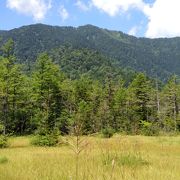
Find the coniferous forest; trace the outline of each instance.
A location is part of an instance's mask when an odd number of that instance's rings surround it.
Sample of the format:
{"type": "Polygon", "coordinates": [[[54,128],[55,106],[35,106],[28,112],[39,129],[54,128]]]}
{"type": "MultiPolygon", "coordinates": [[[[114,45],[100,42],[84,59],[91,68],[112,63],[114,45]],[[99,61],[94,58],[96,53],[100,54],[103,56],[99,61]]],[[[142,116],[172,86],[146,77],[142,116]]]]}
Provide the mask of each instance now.
{"type": "Polygon", "coordinates": [[[13,135],[44,134],[50,134],[55,131],[59,131],[61,135],[71,134],[73,127],[80,126],[82,135],[87,135],[102,132],[119,132],[129,134],[158,135],[160,133],[178,132],[180,129],[180,117],[179,113],[180,97],[180,85],[178,77],[174,75],[169,78],[166,83],[162,83],[160,80],[148,77],[146,74],[136,72],[130,69],[124,69],[116,68],[116,65],[107,61],[105,57],[99,53],[86,49],[74,49],[70,47],[64,47],[55,50],[50,53],[43,53],[39,54],[36,61],[31,67],[26,64],[19,64],[14,53],[14,42],[10,40],[5,43],[1,46],[0,67],[0,116],[1,130],[4,135],[9,134],[13,135]],[[77,61],[78,58],[83,60],[85,61],[77,61]]]}

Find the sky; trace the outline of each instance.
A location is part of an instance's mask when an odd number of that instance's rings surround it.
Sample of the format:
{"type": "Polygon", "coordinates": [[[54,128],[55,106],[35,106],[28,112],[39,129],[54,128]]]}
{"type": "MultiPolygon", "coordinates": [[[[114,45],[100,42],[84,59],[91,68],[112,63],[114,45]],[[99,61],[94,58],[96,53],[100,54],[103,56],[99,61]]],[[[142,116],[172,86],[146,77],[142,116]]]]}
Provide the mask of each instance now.
{"type": "Polygon", "coordinates": [[[180,0],[0,0],[0,30],[8,30],[26,25],[40,23],[51,25],[64,26],[72,26],[76,27],[88,24],[91,24],[99,27],[108,29],[113,30],[122,31],[125,33],[139,37],[157,38],[162,37],[173,37],[180,36],[180,20],[179,22],[180,14],[180,0]]]}

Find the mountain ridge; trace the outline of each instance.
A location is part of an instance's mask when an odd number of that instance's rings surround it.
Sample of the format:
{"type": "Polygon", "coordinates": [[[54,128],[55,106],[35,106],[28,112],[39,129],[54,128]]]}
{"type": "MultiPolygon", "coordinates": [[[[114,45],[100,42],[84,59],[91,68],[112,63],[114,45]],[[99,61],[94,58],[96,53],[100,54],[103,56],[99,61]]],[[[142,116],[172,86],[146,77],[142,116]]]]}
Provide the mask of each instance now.
{"type": "Polygon", "coordinates": [[[78,49],[81,48],[89,48],[87,49],[98,51],[109,58],[116,59],[117,63],[120,67],[129,67],[134,69],[137,71],[145,72],[149,75],[155,77],[159,77],[163,80],[170,76],[171,74],[175,74],[180,75],[180,37],[170,38],[162,38],[152,39],[141,37],[137,37],[128,35],[120,31],[115,31],[97,27],[93,25],[88,24],[83,26],[76,27],[68,26],[54,26],[42,24],[34,24],[32,25],[24,26],[7,31],[0,31],[1,45],[5,42],[11,37],[15,42],[15,54],[20,61],[23,62],[27,61],[34,62],[38,54],[42,52],[47,51],[58,48],[63,45],[71,46],[78,49]]]}
{"type": "Polygon", "coordinates": [[[108,30],[106,31],[121,33],[127,36],[133,37],[137,39],[146,39],[153,40],[165,39],[169,40],[167,39],[172,39],[179,38],[180,40],[180,36],[172,37],[162,37],[154,38],[142,37],[138,37],[134,35],[130,35],[120,30],[110,29],[106,28],[102,28],[98,26],[91,24],[86,24],[75,27],[76,26],[66,26],[52,25],[41,23],[36,23],[34,24],[30,24],[21,26],[6,30],[2,29],[0,29],[0,32],[7,32],[17,30],[23,28],[37,26],[51,27],[56,28],[71,28],[76,29],[86,27],[91,27],[98,28],[104,30],[108,30]]]}

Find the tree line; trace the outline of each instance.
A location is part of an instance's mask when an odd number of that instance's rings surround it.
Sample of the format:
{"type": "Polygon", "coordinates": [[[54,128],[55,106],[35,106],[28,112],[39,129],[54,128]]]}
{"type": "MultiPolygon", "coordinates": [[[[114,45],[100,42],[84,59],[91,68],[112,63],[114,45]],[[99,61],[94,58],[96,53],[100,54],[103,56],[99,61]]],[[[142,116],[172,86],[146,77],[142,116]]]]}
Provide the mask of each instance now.
{"type": "Polygon", "coordinates": [[[153,80],[149,78],[143,73],[137,73],[134,79],[128,84],[120,77],[118,81],[114,81],[110,73],[104,78],[104,82],[92,79],[86,75],[81,75],[80,78],[72,80],[67,77],[46,53],[40,54],[31,72],[29,73],[24,72],[23,65],[17,63],[13,52],[14,44],[11,39],[1,48],[2,54],[0,57],[0,125],[3,126],[3,134],[31,134],[38,132],[42,134],[51,132],[57,128],[62,134],[66,134],[70,133],[72,128],[78,123],[81,125],[81,130],[83,134],[91,134],[101,132],[109,128],[115,132],[122,132],[130,134],[141,134],[152,135],[157,134],[161,131],[168,132],[176,132],[180,130],[179,112],[180,96],[180,85],[176,76],[172,76],[167,83],[161,86],[158,80],[153,80]]]}

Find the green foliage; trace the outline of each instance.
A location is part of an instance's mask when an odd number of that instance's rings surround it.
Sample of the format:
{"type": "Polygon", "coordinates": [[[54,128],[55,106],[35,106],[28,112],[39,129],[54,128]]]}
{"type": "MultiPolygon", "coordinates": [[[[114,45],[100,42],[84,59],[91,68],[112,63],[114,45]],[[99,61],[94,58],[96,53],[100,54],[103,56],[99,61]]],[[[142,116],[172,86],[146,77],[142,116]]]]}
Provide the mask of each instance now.
{"type": "Polygon", "coordinates": [[[152,86],[150,82],[146,76],[142,73],[139,73],[132,82],[129,87],[129,100],[132,104],[129,115],[130,114],[132,113],[131,118],[133,129],[133,133],[138,134],[140,120],[147,121],[148,121],[149,117],[150,117],[155,114],[151,114],[153,109],[154,108],[149,108],[154,105],[153,104],[151,105],[152,86]]]}
{"type": "Polygon", "coordinates": [[[114,131],[111,127],[107,127],[102,130],[102,134],[104,138],[110,138],[114,135],[114,131]]]}
{"type": "Polygon", "coordinates": [[[49,53],[52,58],[54,62],[60,65],[62,71],[67,74],[70,79],[77,79],[81,78],[81,75],[87,76],[92,78],[93,79],[103,82],[110,73],[114,81],[118,81],[118,78],[123,77],[124,80],[128,83],[133,77],[135,73],[133,70],[119,67],[115,62],[115,60],[107,57],[96,51],[91,50],[82,48],[83,49],[75,49],[71,47],[63,47],[53,50],[49,53]]]}
{"type": "Polygon", "coordinates": [[[8,147],[8,138],[6,136],[2,135],[0,135],[0,148],[4,148],[8,147]]]}
{"type": "MultiPolygon", "coordinates": [[[[115,63],[117,67],[130,67],[136,71],[145,72],[150,76],[157,77],[164,81],[171,75],[175,73],[179,75],[180,70],[179,53],[180,46],[179,45],[179,38],[165,39],[156,39],[138,38],[131,36],[125,34],[121,32],[111,31],[99,28],[91,25],[83,26],[77,28],[69,27],[54,27],[41,24],[35,24],[37,25],[24,26],[20,28],[10,31],[6,31],[0,34],[2,38],[2,43],[6,42],[8,39],[12,38],[15,42],[15,54],[20,61],[28,64],[29,68],[33,68],[33,63],[40,52],[41,53],[54,49],[59,48],[60,45],[68,46],[72,46],[74,48],[86,48],[98,51],[102,54],[111,58],[115,59],[115,63]]],[[[66,64],[65,60],[61,65],[64,70],[69,72],[72,77],[77,75],[76,71],[73,64],[79,63],[80,67],[77,66],[82,73],[81,69],[86,71],[86,64],[88,70],[91,66],[91,68],[94,73],[97,66],[97,70],[96,74],[101,74],[101,70],[105,72],[108,69],[107,66],[101,66],[102,68],[98,68],[98,63],[99,59],[95,59],[98,61],[93,61],[92,67],[90,59],[87,64],[81,63],[83,61],[79,61],[79,54],[77,53],[77,58],[73,57],[72,61],[65,66],[62,66],[66,64]]],[[[86,59],[89,59],[88,53],[86,59]]],[[[58,62],[59,60],[56,58],[58,62]]]]}
{"type": "Polygon", "coordinates": [[[62,102],[58,100],[61,99],[60,89],[59,87],[59,83],[63,81],[63,75],[60,71],[59,67],[52,62],[52,61],[47,54],[41,54],[38,59],[36,64],[36,68],[33,74],[33,90],[34,90],[32,95],[35,101],[35,104],[37,108],[35,115],[37,123],[38,121],[39,126],[45,126],[45,128],[51,130],[55,125],[55,120],[58,116],[59,117],[62,104],[62,102]]]}
{"type": "Polygon", "coordinates": [[[141,121],[140,123],[141,127],[141,134],[148,136],[158,135],[159,131],[159,129],[157,125],[158,124],[154,124],[150,122],[145,121],[141,121]]]}
{"type": "Polygon", "coordinates": [[[172,76],[164,87],[162,93],[163,104],[163,108],[161,114],[161,115],[164,120],[162,124],[166,130],[167,131],[177,131],[179,115],[179,87],[178,80],[176,76],[172,76]]]}
{"type": "Polygon", "coordinates": [[[4,128],[4,127],[0,122],[0,134],[3,134],[4,128]]]}
{"type": "Polygon", "coordinates": [[[7,136],[3,134],[4,132],[4,124],[3,126],[0,122],[0,148],[4,148],[8,147],[8,140],[7,136]]]}
{"type": "MultiPolygon", "coordinates": [[[[170,131],[179,132],[179,126],[180,87],[177,77],[173,76],[163,87],[159,87],[158,81],[149,79],[145,74],[139,73],[134,76],[124,78],[113,62],[96,52],[90,51],[86,49],[79,50],[71,48],[60,48],[55,54],[50,56],[46,53],[40,54],[32,72],[25,74],[22,66],[16,63],[16,59],[13,54],[13,43],[8,43],[3,49],[4,54],[0,58],[0,129],[0,133],[5,135],[10,133],[17,135],[38,133],[34,140],[34,144],[44,146],[54,146],[58,141],[58,136],[54,134],[54,129],[60,130],[62,135],[71,133],[77,126],[79,135],[87,135],[95,133],[102,133],[104,137],[109,138],[116,132],[123,132],[131,134],[157,135],[159,131],[172,132],[170,131]],[[74,70],[68,79],[61,69],[69,74],[73,68],[74,70]],[[63,64],[61,68],[58,66],[59,62],[63,64]],[[101,69],[102,73],[98,74],[101,69]],[[132,81],[128,82],[132,77],[132,81]]],[[[6,147],[6,136],[1,136],[1,147],[6,147]]]]}
{"type": "Polygon", "coordinates": [[[0,156],[0,164],[3,164],[8,162],[8,161],[7,157],[3,156],[0,156]]]}
{"type": "Polygon", "coordinates": [[[60,140],[59,138],[59,134],[57,130],[54,130],[54,131],[47,134],[42,134],[44,135],[40,134],[37,135],[32,139],[31,144],[37,146],[50,146],[48,147],[53,146],[59,145],[58,144],[60,140]]]}
{"type": "Polygon", "coordinates": [[[15,63],[16,59],[13,54],[13,43],[10,39],[3,47],[3,53],[4,55],[1,60],[0,63],[1,68],[0,73],[0,99],[2,103],[1,102],[0,110],[1,108],[0,115],[0,119],[4,126],[4,133],[10,133],[19,131],[20,132],[24,131],[25,128],[29,121],[29,118],[27,114],[25,117],[23,114],[25,110],[28,115],[28,109],[24,109],[24,106],[29,100],[26,93],[30,90],[27,89],[29,84],[27,77],[23,74],[21,65],[15,63]],[[17,122],[17,119],[21,119],[22,120],[17,122]]]}
{"type": "Polygon", "coordinates": [[[4,56],[7,58],[14,54],[14,41],[11,39],[10,39],[0,48],[2,51],[4,56]]]}

